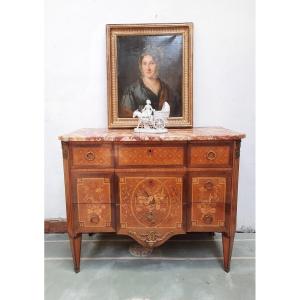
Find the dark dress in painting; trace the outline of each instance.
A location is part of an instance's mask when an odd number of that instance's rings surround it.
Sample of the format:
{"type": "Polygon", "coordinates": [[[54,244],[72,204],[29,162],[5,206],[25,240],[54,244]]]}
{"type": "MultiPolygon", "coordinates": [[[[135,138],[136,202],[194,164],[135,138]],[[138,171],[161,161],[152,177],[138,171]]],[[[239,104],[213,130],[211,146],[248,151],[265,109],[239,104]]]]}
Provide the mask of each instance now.
{"type": "Polygon", "coordinates": [[[179,101],[179,97],[172,92],[169,87],[166,83],[159,79],[160,83],[160,89],[158,95],[157,95],[144,85],[142,79],[138,79],[138,80],[126,88],[121,100],[119,103],[119,117],[124,118],[132,118],[133,112],[137,109],[142,109],[145,105],[148,98],[151,102],[151,106],[156,110],[161,110],[163,104],[166,100],[170,106],[170,117],[178,117],[182,116],[181,107],[179,101]]]}

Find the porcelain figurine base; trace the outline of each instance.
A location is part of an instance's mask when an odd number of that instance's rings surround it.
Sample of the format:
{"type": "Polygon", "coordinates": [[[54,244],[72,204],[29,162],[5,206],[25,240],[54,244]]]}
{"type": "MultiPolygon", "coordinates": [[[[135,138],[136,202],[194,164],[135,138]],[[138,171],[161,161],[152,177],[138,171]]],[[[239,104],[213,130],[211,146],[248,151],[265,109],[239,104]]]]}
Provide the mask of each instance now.
{"type": "Polygon", "coordinates": [[[169,130],[165,128],[161,129],[154,129],[148,128],[150,129],[144,128],[136,128],[135,127],[134,132],[139,133],[156,133],[154,134],[167,133],[168,131],[169,130]]]}

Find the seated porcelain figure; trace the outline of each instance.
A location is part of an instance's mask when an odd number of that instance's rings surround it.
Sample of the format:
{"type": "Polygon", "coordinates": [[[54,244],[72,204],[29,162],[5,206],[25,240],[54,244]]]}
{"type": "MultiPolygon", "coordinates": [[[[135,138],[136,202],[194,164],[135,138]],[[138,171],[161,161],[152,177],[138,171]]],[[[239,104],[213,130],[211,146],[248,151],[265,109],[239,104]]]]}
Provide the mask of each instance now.
{"type": "Polygon", "coordinates": [[[146,117],[152,117],[153,113],[154,113],[155,109],[153,109],[151,105],[151,102],[148,98],[146,101],[146,104],[142,111],[142,115],[146,117]]]}

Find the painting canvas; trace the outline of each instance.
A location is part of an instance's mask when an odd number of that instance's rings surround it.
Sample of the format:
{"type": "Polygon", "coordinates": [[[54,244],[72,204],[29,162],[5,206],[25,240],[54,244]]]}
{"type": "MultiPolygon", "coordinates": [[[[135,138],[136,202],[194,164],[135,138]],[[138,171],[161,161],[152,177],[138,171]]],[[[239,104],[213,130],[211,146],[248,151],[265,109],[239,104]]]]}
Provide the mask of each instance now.
{"type": "Polygon", "coordinates": [[[146,100],[150,100],[152,108],[160,111],[165,101],[170,105],[170,110],[169,127],[192,127],[192,60],[191,53],[192,31],[192,24],[151,24],[129,25],[107,25],[108,82],[109,115],[108,118],[110,128],[130,127],[135,127],[137,121],[133,117],[134,110],[141,110],[146,104],[146,100]]]}

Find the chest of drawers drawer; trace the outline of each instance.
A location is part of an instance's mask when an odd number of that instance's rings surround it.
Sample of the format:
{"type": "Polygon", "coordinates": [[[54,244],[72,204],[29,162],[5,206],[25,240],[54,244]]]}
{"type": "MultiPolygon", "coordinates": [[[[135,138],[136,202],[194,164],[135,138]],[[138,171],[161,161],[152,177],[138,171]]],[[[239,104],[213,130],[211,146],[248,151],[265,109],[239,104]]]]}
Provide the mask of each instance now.
{"type": "Polygon", "coordinates": [[[74,203],[85,204],[105,204],[114,202],[113,179],[113,174],[103,174],[98,172],[94,172],[91,174],[87,172],[80,172],[73,175],[73,183],[72,198],[74,203]]]}
{"type": "Polygon", "coordinates": [[[128,167],[132,166],[137,167],[145,167],[143,166],[152,167],[162,166],[165,167],[176,167],[184,166],[185,160],[185,147],[181,144],[169,146],[149,145],[116,145],[117,161],[116,163],[117,167],[128,167]]]}
{"type": "Polygon", "coordinates": [[[177,234],[185,233],[185,219],[186,209],[183,203],[184,199],[183,195],[184,173],[178,173],[174,172],[173,174],[159,173],[148,177],[141,172],[134,174],[118,174],[119,201],[119,205],[116,212],[118,216],[116,224],[118,234],[125,234],[137,239],[146,247],[158,246],[171,236],[177,234]]]}
{"type": "Polygon", "coordinates": [[[189,166],[194,167],[231,167],[232,163],[232,148],[230,144],[217,145],[213,144],[200,145],[196,144],[190,144],[188,149],[189,153],[189,166]]]}
{"type": "Polygon", "coordinates": [[[188,229],[190,231],[197,231],[201,230],[206,231],[205,228],[209,231],[212,227],[216,227],[220,228],[220,230],[224,227],[225,223],[225,203],[213,203],[209,204],[205,203],[192,203],[192,205],[189,209],[190,216],[189,220],[188,229]]]}
{"type": "Polygon", "coordinates": [[[221,203],[225,203],[226,198],[226,194],[228,190],[229,186],[228,179],[224,176],[197,176],[197,174],[191,176],[191,202],[214,203],[218,202],[221,203]]]}
{"type": "Polygon", "coordinates": [[[78,231],[83,232],[91,232],[98,231],[107,232],[111,232],[115,231],[114,224],[114,212],[115,206],[112,204],[73,204],[73,207],[75,215],[75,223],[78,231]]]}
{"type": "Polygon", "coordinates": [[[113,158],[112,154],[113,152],[113,148],[111,144],[104,144],[96,146],[82,146],[78,145],[72,147],[72,157],[73,167],[78,168],[108,168],[113,166],[113,158]]]}

